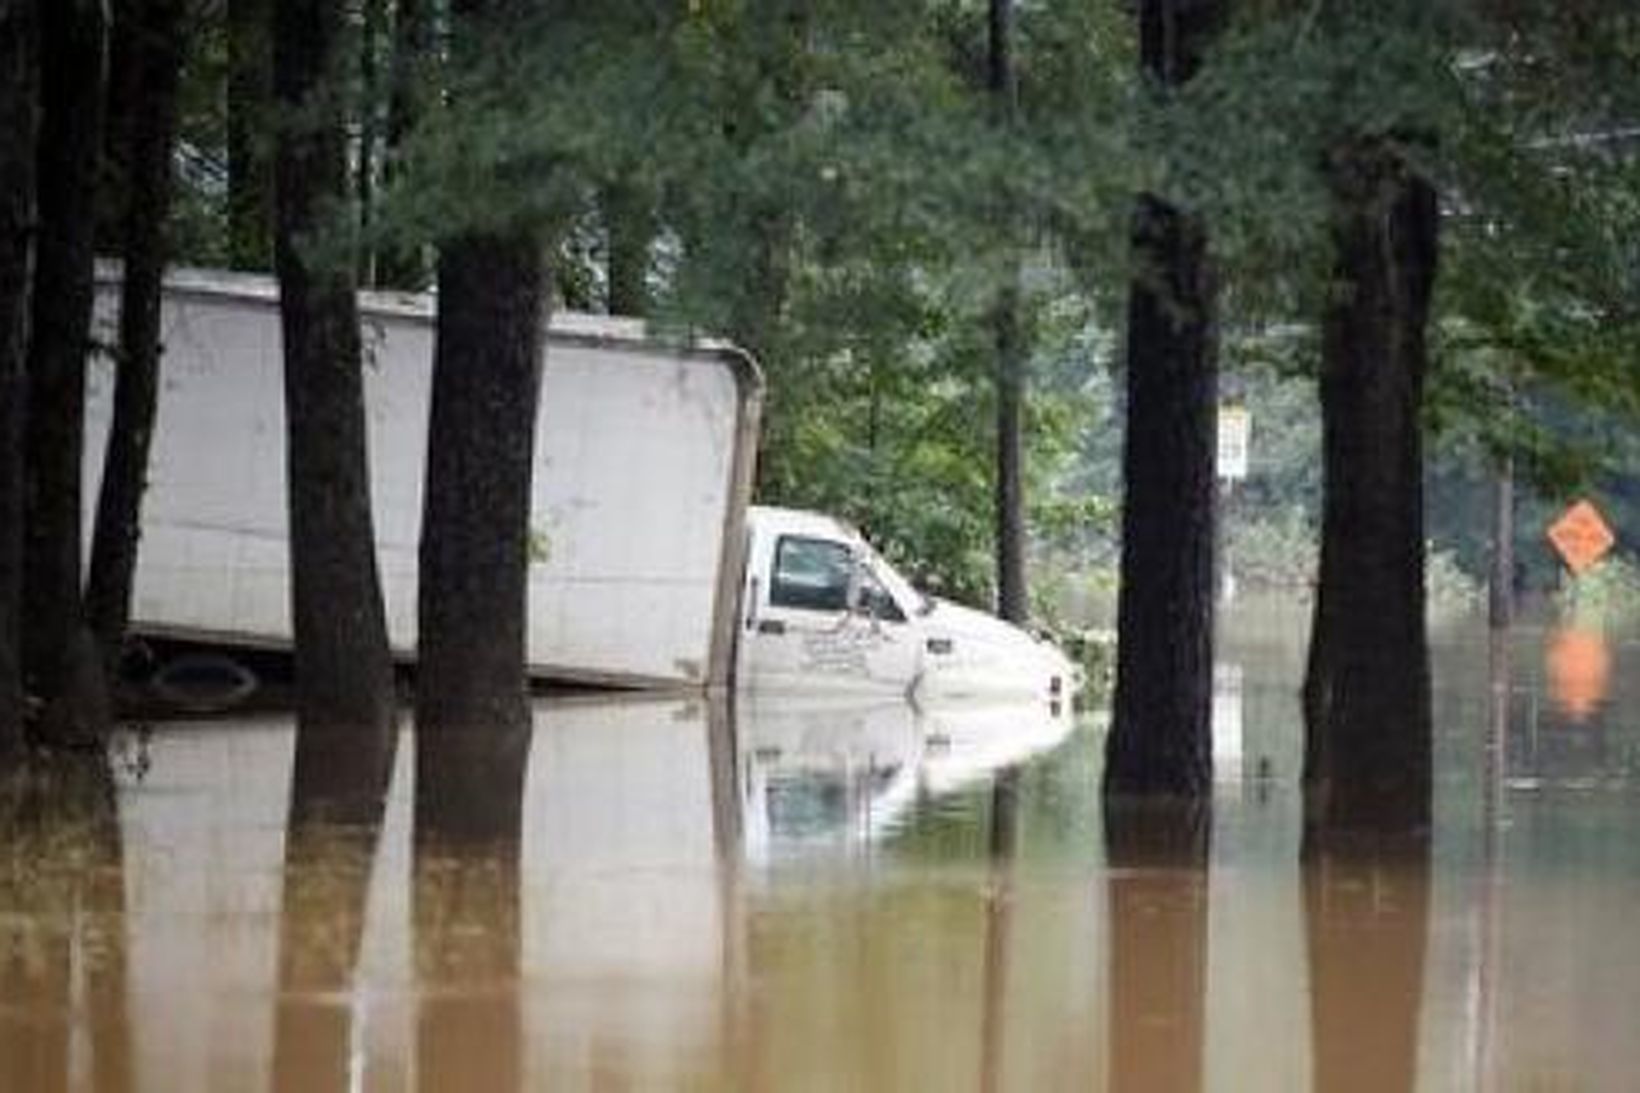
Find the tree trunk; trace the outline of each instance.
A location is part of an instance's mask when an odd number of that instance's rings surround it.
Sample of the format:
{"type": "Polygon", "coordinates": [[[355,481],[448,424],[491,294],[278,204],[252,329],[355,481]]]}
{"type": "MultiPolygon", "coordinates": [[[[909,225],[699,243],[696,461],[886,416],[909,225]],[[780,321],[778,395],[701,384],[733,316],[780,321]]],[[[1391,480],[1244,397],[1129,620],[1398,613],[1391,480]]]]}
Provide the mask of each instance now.
{"type": "Polygon", "coordinates": [[[130,140],[126,148],[127,178],[118,364],[112,423],[104,459],[86,595],[88,619],[99,641],[106,665],[116,668],[128,621],[140,531],[140,516],[157,405],[162,281],[167,255],[165,232],[172,195],[171,163],[177,116],[177,93],[184,46],[182,0],[139,0],[128,9],[135,19],[121,31],[129,38],[122,51],[131,54],[136,72],[130,116],[130,140]]]}
{"type": "Polygon", "coordinates": [[[272,90],[272,47],[274,0],[227,0],[228,46],[227,127],[228,182],[228,254],[232,269],[267,270],[273,265],[273,188],[266,135],[270,130],[272,90]]]}
{"type": "Polygon", "coordinates": [[[1425,616],[1421,409],[1426,363],[1425,335],[1438,251],[1438,209],[1434,189],[1413,174],[1400,152],[1384,139],[1357,137],[1338,145],[1328,161],[1338,294],[1324,315],[1322,378],[1324,497],[1320,577],[1305,691],[1306,733],[1305,779],[1313,798],[1312,819],[1333,827],[1420,829],[1429,821],[1431,769],[1430,684],[1425,616]]]}
{"type": "Polygon", "coordinates": [[[1118,613],[1118,657],[1113,726],[1107,745],[1106,792],[1193,795],[1207,793],[1211,782],[1211,714],[1214,601],[1213,575],[1216,364],[1214,290],[1202,229],[1187,216],[1151,197],[1141,201],[1134,249],[1143,265],[1130,296],[1127,362],[1127,419],[1123,458],[1125,490],[1118,613]]]}
{"type": "Polygon", "coordinates": [[[110,0],[111,21],[108,32],[109,51],[102,138],[102,147],[96,213],[97,217],[96,248],[98,254],[119,254],[123,249],[131,179],[131,152],[134,128],[139,122],[138,105],[141,59],[145,49],[141,34],[132,33],[144,20],[145,0],[110,0]]]}
{"type": "MultiPolygon", "coordinates": [[[[1023,424],[1026,349],[1020,317],[1020,284],[1012,232],[1005,233],[1002,280],[992,314],[995,356],[996,428],[995,538],[997,577],[997,612],[1001,618],[1018,624],[1028,621],[1029,605],[1025,566],[1026,523],[1023,478],[1024,451],[1023,424]]],[[[1013,0],[989,0],[989,86],[1003,131],[1012,129],[1018,110],[1018,86],[1013,60],[1013,0]]],[[[1013,203],[1004,186],[997,196],[1004,225],[1012,221],[1013,203]]]]}
{"type": "MultiPolygon", "coordinates": [[[[1136,270],[1128,304],[1126,425],[1123,460],[1125,490],[1118,613],[1118,652],[1112,728],[1107,741],[1104,787],[1107,794],[1202,795],[1211,788],[1211,714],[1214,601],[1215,411],[1217,378],[1216,285],[1207,255],[1206,231],[1194,217],[1148,194],[1138,201],[1133,247],[1136,270]]],[[[1169,88],[1188,80],[1198,67],[1206,45],[1228,16],[1225,0],[1144,0],[1139,9],[1142,66],[1150,78],[1169,88]]]]}
{"type": "Polygon", "coordinates": [[[1018,625],[1027,622],[1030,614],[1025,564],[1026,529],[1023,478],[1024,448],[1023,429],[1025,390],[1024,363],[1025,353],[1020,322],[1017,271],[1011,267],[992,314],[996,360],[995,375],[997,406],[996,431],[996,513],[997,615],[1018,625]]]}
{"type": "Polygon", "coordinates": [[[40,217],[30,345],[25,500],[24,655],[27,684],[46,704],[44,735],[62,742],[93,737],[107,727],[107,701],[94,641],[85,633],[81,591],[82,522],[81,505],[85,387],[93,298],[95,206],[106,73],[106,17],[102,0],[66,0],[41,5],[42,106],[37,172],[40,217]]]}
{"type": "Polygon", "coordinates": [[[26,374],[35,226],[34,156],[39,119],[38,46],[35,0],[0,0],[0,772],[20,752],[23,742],[24,695],[21,653],[22,628],[24,469],[26,374]]]}
{"type": "Polygon", "coordinates": [[[275,142],[278,269],[285,368],[291,591],[299,731],[344,731],[363,735],[362,748],[395,731],[393,679],[377,568],[370,496],[359,328],[350,254],[321,262],[309,250],[315,235],[339,230],[329,216],[349,196],[344,123],[339,97],[325,81],[335,68],[344,15],[344,0],[281,0],[275,25],[275,92],[283,117],[301,117],[300,125],[281,125],[275,142]]]}
{"type": "Polygon", "coordinates": [[[510,235],[473,235],[446,245],[439,267],[439,303],[419,571],[419,658],[416,699],[417,817],[456,813],[453,802],[470,796],[511,792],[504,780],[528,745],[530,725],[525,668],[529,517],[547,279],[543,247],[526,230],[510,235]]]}
{"type": "Polygon", "coordinates": [[[652,198],[642,185],[618,179],[604,187],[601,199],[607,237],[607,309],[610,315],[641,317],[648,315],[650,304],[648,280],[651,248],[656,234],[656,222],[652,198]]]}
{"type": "Polygon", "coordinates": [[[357,267],[358,282],[366,287],[377,284],[374,234],[382,137],[383,90],[379,63],[383,48],[382,43],[386,30],[387,0],[362,0],[362,22],[359,45],[359,127],[356,150],[355,187],[361,238],[357,267]]]}
{"type": "MultiPolygon", "coordinates": [[[[398,0],[395,11],[389,75],[390,84],[387,122],[382,153],[382,178],[384,186],[390,186],[403,170],[402,162],[406,143],[423,115],[426,95],[426,71],[434,62],[436,45],[434,35],[432,0],[398,0]]],[[[430,274],[421,246],[404,241],[400,232],[388,231],[377,251],[376,282],[385,287],[419,291],[427,286],[430,274]]]]}

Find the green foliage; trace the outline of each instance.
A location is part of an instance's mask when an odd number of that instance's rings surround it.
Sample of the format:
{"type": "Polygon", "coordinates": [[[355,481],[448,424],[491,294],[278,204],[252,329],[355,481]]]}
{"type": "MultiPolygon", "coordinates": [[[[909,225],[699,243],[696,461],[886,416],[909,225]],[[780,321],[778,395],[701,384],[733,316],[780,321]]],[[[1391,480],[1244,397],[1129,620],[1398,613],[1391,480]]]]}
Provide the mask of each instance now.
{"type": "MultiPolygon", "coordinates": [[[[1138,79],[1131,7],[1117,4],[1028,4],[1017,7],[1018,119],[1000,127],[986,81],[986,7],[971,0],[699,0],[498,5],[493,23],[452,22],[447,52],[410,66],[425,110],[370,218],[366,244],[423,247],[469,229],[547,231],[562,301],[577,308],[602,306],[607,242],[596,196],[614,179],[654,199],[653,324],[672,337],[725,334],[756,353],[770,380],[758,489],[763,500],[834,510],[863,526],[888,554],[945,591],[980,604],[990,601],[994,456],[988,314],[1000,286],[1020,269],[1031,344],[1027,482],[1040,613],[1061,586],[1069,596],[1112,567],[1120,448],[1118,386],[1111,378],[1129,277],[1132,195],[1147,188],[1205,217],[1222,279],[1227,392],[1254,407],[1253,469],[1228,511],[1229,550],[1244,581],[1308,583],[1320,489],[1314,315],[1332,292],[1326,204],[1316,168],[1330,143],[1351,131],[1387,135],[1439,187],[1446,210],[1429,391],[1431,535],[1468,575],[1481,572],[1487,468],[1507,455],[1525,482],[1517,547],[1536,572],[1548,573],[1541,526],[1575,492],[1599,495],[1626,539],[1640,538],[1635,347],[1640,341],[1639,17],[1628,0],[1402,0],[1357,4],[1246,0],[1197,79],[1167,93],[1138,79]]],[[[185,260],[216,264],[224,256],[226,44],[217,8],[201,9],[186,80],[174,236],[185,260]]]]}
{"type": "Polygon", "coordinates": [[[1619,554],[1611,556],[1576,578],[1570,578],[1557,592],[1555,598],[1563,612],[1583,620],[1609,620],[1632,619],[1640,615],[1640,566],[1632,557],[1619,554]]]}

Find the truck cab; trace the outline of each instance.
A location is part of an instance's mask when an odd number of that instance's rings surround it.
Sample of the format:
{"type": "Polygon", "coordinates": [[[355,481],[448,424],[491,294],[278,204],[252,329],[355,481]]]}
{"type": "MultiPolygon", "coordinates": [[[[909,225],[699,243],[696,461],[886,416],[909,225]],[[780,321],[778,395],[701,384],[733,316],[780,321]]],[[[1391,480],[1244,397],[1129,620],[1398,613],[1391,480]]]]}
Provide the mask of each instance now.
{"type": "Polygon", "coordinates": [[[754,692],[901,694],[925,706],[948,700],[1040,698],[1045,701],[1067,700],[1078,684],[1074,666],[1055,646],[993,616],[921,593],[874,551],[857,531],[831,516],[788,509],[754,506],[748,512],[748,551],[739,632],[738,687],[754,692]]]}

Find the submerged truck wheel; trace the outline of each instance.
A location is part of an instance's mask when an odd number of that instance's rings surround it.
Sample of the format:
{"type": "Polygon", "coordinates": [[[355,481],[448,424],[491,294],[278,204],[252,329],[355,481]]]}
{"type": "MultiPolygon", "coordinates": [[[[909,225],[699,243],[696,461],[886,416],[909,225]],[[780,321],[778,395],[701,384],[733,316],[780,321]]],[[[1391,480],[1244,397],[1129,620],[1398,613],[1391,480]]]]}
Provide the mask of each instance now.
{"type": "Polygon", "coordinates": [[[231,655],[213,651],[187,651],[165,659],[149,678],[148,686],[154,696],[163,703],[191,713],[219,712],[235,708],[248,700],[260,689],[261,681],[256,672],[231,655]]]}

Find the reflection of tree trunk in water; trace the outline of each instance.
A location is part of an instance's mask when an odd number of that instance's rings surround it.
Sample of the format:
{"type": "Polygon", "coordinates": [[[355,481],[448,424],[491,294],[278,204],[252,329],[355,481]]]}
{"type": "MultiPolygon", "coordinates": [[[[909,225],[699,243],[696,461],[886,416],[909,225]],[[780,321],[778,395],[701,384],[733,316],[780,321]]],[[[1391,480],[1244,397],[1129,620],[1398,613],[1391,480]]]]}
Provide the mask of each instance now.
{"type": "Polygon", "coordinates": [[[1004,1062],[1012,900],[1013,861],[1017,846],[1020,767],[1010,766],[996,772],[992,790],[989,839],[992,879],[986,910],[980,1086],[982,1093],[989,1093],[1006,1088],[1004,1062]]]}
{"type": "Polygon", "coordinates": [[[1104,811],[1110,917],[1109,1013],[1110,1089],[1117,1093],[1168,1093],[1199,1090],[1203,1084],[1208,908],[1208,863],[1211,817],[1207,804],[1107,802],[1104,811]]]}
{"type": "MultiPolygon", "coordinates": [[[[521,1089],[520,958],[520,870],[522,795],[528,751],[526,747],[505,750],[487,762],[495,781],[464,794],[417,800],[413,905],[415,963],[419,994],[416,1028],[416,1071],[421,1089],[521,1089]]],[[[459,741],[494,753],[495,743],[479,734],[454,734],[444,747],[459,741]]],[[[468,761],[465,770],[481,769],[468,761]]]]}
{"type": "Polygon", "coordinates": [[[279,1091],[342,1090],[349,1088],[352,1048],[352,983],[361,946],[371,871],[377,850],[396,748],[396,734],[374,739],[310,730],[298,733],[286,842],[280,925],[280,987],[275,1026],[274,1089],[279,1091]]]}
{"type": "Polygon", "coordinates": [[[1306,833],[1304,891],[1310,965],[1314,1088],[1332,1093],[1392,1093],[1412,1090],[1416,1083],[1418,1034],[1430,895],[1428,842],[1413,839],[1385,842],[1334,842],[1315,830],[1306,833]]]}
{"type": "Polygon", "coordinates": [[[757,1088],[747,1064],[753,1056],[752,1021],[748,963],[747,920],[742,911],[740,872],[744,830],[738,779],[739,742],[736,733],[734,694],[731,688],[724,696],[708,698],[707,723],[714,838],[718,867],[721,975],[719,995],[722,1074],[733,1075],[738,1088],[757,1088]]]}
{"type": "Polygon", "coordinates": [[[50,1092],[74,1087],[71,1060],[77,997],[81,997],[90,1056],[89,1085],[98,1090],[120,1091],[132,1088],[130,1031],[128,1021],[123,851],[113,779],[104,761],[76,756],[35,766],[0,806],[0,844],[8,848],[0,858],[0,981],[9,1015],[0,1019],[0,1089],[50,1092]]]}

